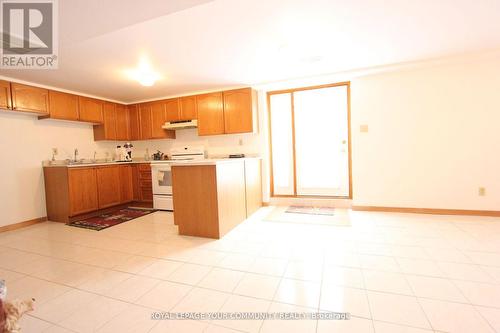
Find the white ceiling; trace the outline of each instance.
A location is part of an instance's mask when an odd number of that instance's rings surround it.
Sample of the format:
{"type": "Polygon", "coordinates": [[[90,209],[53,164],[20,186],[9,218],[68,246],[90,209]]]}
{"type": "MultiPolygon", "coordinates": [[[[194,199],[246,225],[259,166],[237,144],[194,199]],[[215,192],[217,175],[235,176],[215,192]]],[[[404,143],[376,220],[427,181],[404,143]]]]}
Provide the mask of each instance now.
{"type": "Polygon", "coordinates": [[[2,70],[2,75],[12,78],[127,102],[184,94],[199,91],[262,83],[425,59],[500,47],[500,1],[496,0],[263,0],[150,0],[146,1],[126,0],[60,0],[60,45],[58,70],[2,70]],[[152,87],[144,87],[124,76],[124,70],[135,67],[141,56],[146,56],[163,78],[152,87]]]}

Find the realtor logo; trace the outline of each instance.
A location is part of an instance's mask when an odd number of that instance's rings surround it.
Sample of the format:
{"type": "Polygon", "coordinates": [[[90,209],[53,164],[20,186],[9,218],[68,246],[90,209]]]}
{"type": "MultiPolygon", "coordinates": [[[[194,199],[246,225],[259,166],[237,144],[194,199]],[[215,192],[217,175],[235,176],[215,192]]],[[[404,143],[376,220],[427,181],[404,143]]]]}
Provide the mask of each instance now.
{"type": "Polygon", "coordinates": [[[22,69],[57,69],[57,54],[58,48],[57,41],[57,0],[33,0],[29,1],[17,0],[0,0],[0,4],[1,12],[0,16],[2,20],[1,29],[2,36],[1,55],[1,68],[22,69]]]}

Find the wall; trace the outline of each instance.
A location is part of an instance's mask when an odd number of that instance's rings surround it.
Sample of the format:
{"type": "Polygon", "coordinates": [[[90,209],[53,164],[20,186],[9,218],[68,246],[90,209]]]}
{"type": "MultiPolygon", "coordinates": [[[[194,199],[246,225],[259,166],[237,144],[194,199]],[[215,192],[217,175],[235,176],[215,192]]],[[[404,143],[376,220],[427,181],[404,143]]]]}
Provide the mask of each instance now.
{"type": "MultiPolygon", "coordinates": [[[[147,147],[151,154],[157,149],[167,152],[174,145],[203,144],[211,155],[226,155],[232,152],[262,155],[263,159],[263,200],[269,200],[269,153],[267,128],[266,91],[350,80],[351,85],[352,144],[354,205],[489,210],[500,210],[500,85],[500,58],[497,53],[494,57],[477,57],[455,60],[444,60],[416,66],[404,66],[377,74],[346,74],[259,85],[259,133],[222,136],[198,137],[195,130],[178,131],[178,139],[135,142],[135,157],[142,157],[147,147]],[[486,197],[477,196],[479,186],[486,187],[486,197]],[[361,123],[369,126],[369,133],[359,133],[361,123]]],[[[51,158],[51,147],[59,147],[58,159],[71,158],[74,148],[78,148],[82,157],[92,157],[94,151],[98,151],[98,157],[103,157],[106,151],[112,153],[116,143],[94,143],[91,125],[50,120],[37,120],[36,116],[0,112],[0,148],[2,158],[0,162],[0,226],[46,216],[41,161],[51,158]]]]}
{"type": "MultiPolygon", "coordinates": [[[[0,111],[0,153],[2,157],[0,161],[0,226],[16,223],[40,217],[46,216],[42,161],[50,159],[52,155],[52,148],[57,147],[59,151],[57,159],[73,158],[74,149],[78,148],[80,158],[92,158],[95,150],[98,158],[104,158],[107,151],[112,157],[115,146],[123,142],[94,142],[92,125],[81,123],[52,120],[38,120],[36,116],[11,112],[0,111]]],[[[255,155],[262,155],[262,147],[267,150],[267,144],[262,142],[262,135],[258,133],[204,137],[198,137],[195,130],[177,131],[177,140],[155,140],[134,142],[135,148],[134,157],[143,158],[147,147],[152,155],[157,149],[167,153],[173,145],[201,144],[206,148],[209,154],[218,156],[233,153],[243,153],[255,155]]]]}
{"type": "Polygon", "coordinates": [[[351,83],[352,99],[353,159],[354,205],[361,205],[484,210],[500,210],[500,56],[490,58],[477,57],[458,62],[442,63],[438,65],[369,76],[353,79],[351,83]],[[360,133],[359,127],[362,123],[369,126],[368,133],[360,133]],[[478,196],[479,186],[486,187],[486,196],[478,196]]]}
{"type": "MultiPolygon", "coordinates": [[[[276,82],[260,85],[259,90],[270,91],[347,81],[351,81],[351,95],[353,196],[352,205],[371,206],[484,210],[500,211],[500,73],[500,50],[475,53],[420,62],[401,64],[350,72],[306,78],[283,82],[276,82]],[[478,187],[486,187],[486,196],[478,196],[478,187]],[[360,133],[361,124],[369,125],[368,133],[360,133]]],[[[269,197],[269,179],[263,181],[264,201],[269,197]]],[[[345,205],[345,202],[331,201],[336,205],[345,205]]]]}
{"type": "Polygon", "coordinates": [[[0,151],[2,157],[0,163],[0,226],[6,225],[36,218],[46,216],[44,192],[43,174],[41,164],[43,160],[51,159],[52,147],[57,147],[59,151],[58,159],[71,158],[75,148],[79,148],[80,157],[92,157],[94,151],[98,151],[98,157],[104,157],[104,151],[112,151],[113,143],[94,143],[92,126],[87,124],[48,120],[37,120],[37,116],[0,111],[0,151]]]}

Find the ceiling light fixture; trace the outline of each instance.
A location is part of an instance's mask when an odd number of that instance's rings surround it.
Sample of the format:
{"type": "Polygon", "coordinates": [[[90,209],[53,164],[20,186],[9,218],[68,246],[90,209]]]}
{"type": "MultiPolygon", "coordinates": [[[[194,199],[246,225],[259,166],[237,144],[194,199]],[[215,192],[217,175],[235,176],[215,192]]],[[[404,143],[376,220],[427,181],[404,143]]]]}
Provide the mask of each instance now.
{"type": "Polygon", "coordinates": [[[146,86],[153,86],[157,80],[158,80],[162,77],[151,68],[149,61],[144,57],[142,57],[137,68],[131,70],[127,70],[126,72],[129,78],[138,81],[141,85],[146,86]]]}

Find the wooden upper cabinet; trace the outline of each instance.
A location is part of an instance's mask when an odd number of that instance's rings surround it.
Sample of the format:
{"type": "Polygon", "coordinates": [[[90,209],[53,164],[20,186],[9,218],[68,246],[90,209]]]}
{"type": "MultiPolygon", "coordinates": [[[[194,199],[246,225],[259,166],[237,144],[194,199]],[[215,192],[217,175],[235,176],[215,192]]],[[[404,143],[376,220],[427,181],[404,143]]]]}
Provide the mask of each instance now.
{"type": "Polygon", "coordinates": [[[117,136],[116,129],[116,118],[117,120],[116,111],[116,104],[108,102],[103,103],[103,122],[105,130],[105,137],[109,140],[116,140],[117,136]]]}
{"type": "Polygon", "coordinates": [[[139,108],[140,130],[140,139],[143,140],[151,139],[152,137],[152,123],[151,112],[152,108],[150,103],[142,103],[144,104],[139,104],[139,108]]]}
{"type": "Polygon", "coordinates": [[[120,204],[121,200],[120,181],[120,171],[119,164],[115,166],[108,166],[100,167],[96,168],[97,187],[98,197],[99,209],[105,208],[120,204]]]}
{"type": "Polygon", "coordinates": [[[129,118],[129,130],[130,140],[139,140],[141,139],[140,126],[140,120],[139,109],[138,105],[130,105],[128,106],[127,106],[129,118]]]}
{"type": "Polygon", "coordinates": [[[95,123],[103,123],[103,101],[87,97],[79,96],[79,107],[80,121],[95,123]]]}
{"type": "Polygon", "coordinates": [[[49,114],[49,94],[47,89],[40,88],[17,83],[11,83],[12,105],[12,109],[17,111],[30,112],[42,114],[49,114]]]}
{"type": "Polygon", "coordinates": [[[116,118],[117,120],[116,111],[116,104],[109,102],[103,102],[103,120],[102,124],[94,126],[94,140],[98,141],[101,140],[117,140],[116,125],[116,118]]]}
{"type": "Polygon", "coordinates": [[[173,99],[169,99],[165,101],[166,119],[166,121],[171,122],[179,121],[180,119],[180,107],[179,98],[175,98],[173,99]]]}
{"type": "Polygon", "coordinates": [[[130,127],[129,110],[125,105],[117,104],[116,107],[116,139],[119,140],[125,140],[123,141],[131,140],[130,135],[130,127]]]}
{"type": "Polygon", "coordinates": [[[197,101],[196,103],[197,96],[185,96],[187,97],[183,97],[179,98],[180,103],[179,114],[179,120],[190,120],[197,119],[197,101]]]}
{"type": "Polygon", "coordinates": [[[223,98],[222,92],[218,92],[216,93],[210,93],[196,96],[196,100],[198,115],[198,133],[200,136],[205,135],[211,135],[224,134],[224,121],[223,98]]]}
{"type": "Polygon", "coordinates": [[[96,168],[68,168],[68,175],[69,199],[69,216],[73,216],[97,210],[98,208],[98,196],[96,172],[96,168]]]}
{"type": "Polygon", "coordinates": [[[78,96],[76,95],[61,92],[49,90],[49,110],[50,118],[68,120],[79,120],[79,109],[78,96]]]}
{"type": "Polygon", "coordinates": [[[151,138],[166,138],[166,131],[162,127],[166,121],[166,116],[165,103],[162,101],[151,103],[151,122],[152,120],[151,133],[152,133],[151,138]]]}
{"type": "Polygon", "coordinates": [[[11,87],[10,82],[6,81],[0,80],[0,108],[3,109],[11,109],[12,107],[11,94],[11,87]]]}
{"type": "Polygon", "coordinates": [[[226,134],[240,133],[253,132],[253,119],[254,109],[256,105],[256,92],[250,88],[246,88],[242,89],[223,91],[224,109],[224,125],[226,134]]]}

